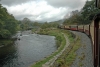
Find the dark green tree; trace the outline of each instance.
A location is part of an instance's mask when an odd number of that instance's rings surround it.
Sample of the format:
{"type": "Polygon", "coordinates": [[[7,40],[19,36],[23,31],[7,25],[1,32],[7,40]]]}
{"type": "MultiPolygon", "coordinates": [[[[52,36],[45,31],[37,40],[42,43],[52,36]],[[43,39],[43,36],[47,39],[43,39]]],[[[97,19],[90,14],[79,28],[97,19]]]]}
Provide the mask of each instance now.
{"type": "Polygon", "coordinates": [[[96,8],[95,5],[95,0],[90,0],[92,1],[86,1],[86,2],[83,8],[82,9],[82,17],[84,18],[83,22],[84,20],[84,23],[89,23],[94,19],[92,18],[96,15],[94,14],[100,13],[100,9],[96,8]]]}
{"type": "Polygon", "coordinates": [[[16,33],[18,24],[16,23],[18,22],[14,17],[13,15],[8,13],[6,8],[4,7],[0,4],[0,38],[9,38],[16,33]]]}

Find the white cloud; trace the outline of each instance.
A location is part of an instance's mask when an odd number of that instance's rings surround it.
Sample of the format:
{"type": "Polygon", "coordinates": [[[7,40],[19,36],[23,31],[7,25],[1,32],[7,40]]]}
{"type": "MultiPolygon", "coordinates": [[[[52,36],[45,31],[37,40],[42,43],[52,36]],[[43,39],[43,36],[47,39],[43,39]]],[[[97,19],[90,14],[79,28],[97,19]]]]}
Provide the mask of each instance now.
{"type": "Polygon", "coordinates": [[[52,0],[44,0],[48,2],[47,3],[55,7],[64,7],[75,8],[82,7],[84,4],[86,0],[56,0],[58,1],[52,0]]]}
{"type": "MultiPolygon", "coordinates": [[[[54,8],[53,6],[48,5],[46,1],[42,1],[38,2],[38,3],[34,1],[29,1],[31,2],[23,3],[18,5],[10,6],[12,7],[4,6],[7,7],[8,11],[14,15],[17,19],[22,19],[22,17],[25,18],[23,17],[27,17],[32,20],[41,20],[41,21],[45,20],[46,21],[50,21],[53,16],[54,17],[55,17],[56,19],[57,15],[63,14],[62,13],[67,11],[67,9],[62,7],[58,8],[54,8]],[[21,18],[19,17],[22,16],[21,18]],[[49,19],[50,17],[50,20],[49,19]],[[47,19],[49,20],[46,20],[47,19]]],[[[61,17],[60,15],[58,19],[55,20],[61,19],[61,17]]]]}
{"type": "MultiPolygon", "coordinates": [[[[32,20],[48,21],[52,21],[62,19],[65,15],[73,10],[79,9],[82,8],[83,5],[81,5],[85,3],[85,0],[80,0],[79,2],[75,2],[79,0],[76,0],[75,1],[69,0],[71,1],[67,0],[56,0],[58,1],[50,0],[32,0],[34,1],[30,0],[29,1],[27,0],[24,1],[28,1],[26,2],[22,2],[24,0],[20,0],[22,1],[21,2],[19,5],[17,2],[17,5],[8,6],[6,5],[3,6],[7,7],[9,13],[13,14],[14,15],[16,19],[22,19],[26,17],[32,20]],[[81,3],[79,4],[76,3],[81,3]],[[72,5],[71,3],[72,1],[72,5]]],[[[14,1],[15,2],[18,0],[14,1]]]]}

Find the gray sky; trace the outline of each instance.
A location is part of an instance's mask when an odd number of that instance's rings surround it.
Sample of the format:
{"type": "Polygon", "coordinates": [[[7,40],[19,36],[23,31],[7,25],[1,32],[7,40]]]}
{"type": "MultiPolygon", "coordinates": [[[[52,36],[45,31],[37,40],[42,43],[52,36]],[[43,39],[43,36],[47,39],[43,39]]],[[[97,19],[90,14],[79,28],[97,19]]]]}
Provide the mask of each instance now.
{"type": "Polygon", "coordinates": [[[16,19],[20,20],[21,19],[25,18],[26,17],[30,19],[31,20],[46,21],[53,21],[61,19],[63,19],[65,15],[70,13],[71,11],[79,9],[77,10],[80,10],[84,5],[86,0],[1,0],[1,2],[0,2],[3,6],[7,8],[8,12],[14,15],[16,19]]]}

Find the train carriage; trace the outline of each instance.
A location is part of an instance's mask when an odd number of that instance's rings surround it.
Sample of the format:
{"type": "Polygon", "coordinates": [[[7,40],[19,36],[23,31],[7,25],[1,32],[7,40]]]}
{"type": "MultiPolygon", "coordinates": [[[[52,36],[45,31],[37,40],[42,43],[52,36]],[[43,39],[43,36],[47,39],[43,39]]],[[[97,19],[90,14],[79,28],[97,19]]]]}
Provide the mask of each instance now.
{"type": "Polygon", "coordinates": [[[90,35],[90,25],[85,25],[84,28],[84,32],[88,35],[90,35]]]}
{"type": "Polygon", "coordinates": [[[77,31],[78,29],[78,25],[70,25],[69,28],[70,30],[77,31]]]}
{"type": "Polygon", "coordinates": [[[69,30],[69,25],[66,25],[65,28],[67,30],[69,30]]]}
{"type": "Polygon", "coordinates": [[[84,32],[84,25],[78,25],[78,31],[83,32],[84,32]]]}

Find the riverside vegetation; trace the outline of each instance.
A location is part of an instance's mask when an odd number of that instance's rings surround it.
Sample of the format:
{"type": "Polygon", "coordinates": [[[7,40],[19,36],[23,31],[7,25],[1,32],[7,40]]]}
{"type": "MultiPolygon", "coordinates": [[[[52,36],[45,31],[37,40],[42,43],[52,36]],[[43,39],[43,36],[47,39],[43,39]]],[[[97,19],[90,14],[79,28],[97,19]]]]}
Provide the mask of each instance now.
{"type": "MultiPolygon", "coordinates": [[[[75,35],[68,31],[58,29],[54,28],[56,29],[51,29],[47,28],[49,29],[42,29],[37,33],[40,34],[44,35],[45,34],[46,35],[55,36],[56,40],[56,44],[58,49],[59,47],[58,51],[57,51],[53,53],[49,56],[45,58],[44,59],[37,62],[30,67],[42,67],[42,64],[46,63],[48,61],[52,58],[53,58],[53,56],[57,55],[64,47],[66,44],[66,40],[63,34],[62,33],[66,34],[68,37],[71,43],[75,42],[74,41],[75,35]]],[[[70,52],[72,53],[68,55],[71,55],[69,57],[73,55],[75,56],[74,52],[78,49],[79,46],[75,46],[75,48],[70,52]]],[[[79,44],[79,40],[77,40],[78,42],[79,44]]],[[[74,48],[74,45],[70,45],[73,46],[74,48]]],[[[61,61],[60,65],[62,63],[61,61]]],[[[59,61],[58,59],[57,62],[59,61]]],[[[70,63],[69,60],[68,62],[70,63]]],[[[77,44],[76,42],[75,44],[77,44]]],[[[66,54],[66,53],[65,52],[65,54],[66,54]]],[[[67,58],[67,57],[66,56],[66,58],[67,58]]],[[[73,58],[72,57],[72,59],[73,59],[73,58]]]]}
{"type": "Polygon", "coordinates": [[[67,33],[66,36],[68,36],[68,37],[70,41],[70,45],[69,45],[67,49],[66,47],[66,49],[62,54],[55,62],[53,65],[53,67],[70,67],[75,59],[77,55],[76,56],[76,51],[81,47],[80,38],[74,34],[70,32],[68,32],[64,30],[61,31],[67,33]]]}
{"type": "Polygon", "coordinates": [[[13,35],[17,32],[18,28],[18,23],[16,22],[18,22],[14,17],[13,15],[8,13],[7,9],[0,4],[0,47],[10,45],[8,44],[13,44],[13,41],[11,37],[13,36],[11,35],[13,35]]]}
{"type": "Polygon", "coordinates": [[[81,45],[80,43],[80,39],[78,38],[75,42],[71,43],[67,49],[66,47],[66,49],[63,53],[56,61],[54,65],[54,67],[58,66],[61,67],[70,67],[75,59],[77,55],[76,54],[77,49],[78,50],[81,45]]]}

